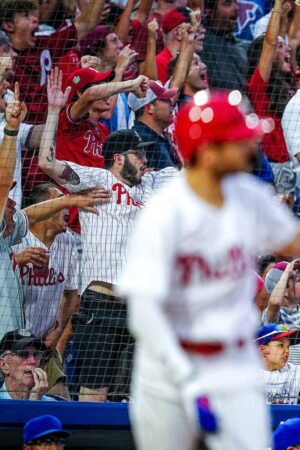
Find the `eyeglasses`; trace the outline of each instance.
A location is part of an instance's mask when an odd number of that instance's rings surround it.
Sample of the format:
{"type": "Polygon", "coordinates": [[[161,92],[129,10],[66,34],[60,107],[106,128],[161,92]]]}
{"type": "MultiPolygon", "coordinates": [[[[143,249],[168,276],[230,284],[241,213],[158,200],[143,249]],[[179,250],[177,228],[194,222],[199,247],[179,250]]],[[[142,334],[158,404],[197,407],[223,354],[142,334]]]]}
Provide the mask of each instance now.
{"type": "Polygon", "coordinates": [[[45,352],[37,350],[20,350],[12,352],[6,353],[5,353],[1,356],[3,357],[7,355],[15,355],[19,357],[19,358],[26,359],[30,356],[31,356],[37,359],[42,359],[45,354],[45,352]]]}
{"type": "Polygon", "coordinates": [[[64,448],[66,444],[66,440],[64,438],[52,437],[47,437],[49,438],[37,439],[32,441],[27,444],[29,446],[38,446],[42,449],[46,449],[50,447],[52,445],[56,445],[60,448],[64,448]]]}
{"type": "Polygon", "coordinates": [[[136,155],[138,159],[142,159],[141,160],[145,159],[146,155],[146,153],[144,149],[138,149],[134,150],[128,150],[128,151],[123,153],[123,155],[132,154],[136,155]]]}

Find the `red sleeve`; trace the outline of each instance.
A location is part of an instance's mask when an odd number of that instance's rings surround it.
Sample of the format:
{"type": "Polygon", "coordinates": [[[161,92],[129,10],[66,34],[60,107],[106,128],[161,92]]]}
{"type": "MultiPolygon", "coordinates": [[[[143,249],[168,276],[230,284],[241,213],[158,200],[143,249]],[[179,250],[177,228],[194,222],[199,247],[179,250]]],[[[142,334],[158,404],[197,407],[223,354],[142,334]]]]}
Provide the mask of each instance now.
{"type": "Polygon", "coordinates": [[[63,71],[63,86],[65,86],[66,81],[68,78],[69,74],[76,70],[80,68],[80,54],[78,51],[74,50],[70,50],[62,56],[59,59],[57,63],[58,68],[63,71]]]}
{"type": "Polygon", "coordinates": [[[269,97],[267,93],[268,82],[264,81],[259,72],[258,68],[257,66],[252,76],[247,83],[247,87],[249,95],[250,100],[253,106],[255,112],[261,117],[268,116],[269,97]]]}

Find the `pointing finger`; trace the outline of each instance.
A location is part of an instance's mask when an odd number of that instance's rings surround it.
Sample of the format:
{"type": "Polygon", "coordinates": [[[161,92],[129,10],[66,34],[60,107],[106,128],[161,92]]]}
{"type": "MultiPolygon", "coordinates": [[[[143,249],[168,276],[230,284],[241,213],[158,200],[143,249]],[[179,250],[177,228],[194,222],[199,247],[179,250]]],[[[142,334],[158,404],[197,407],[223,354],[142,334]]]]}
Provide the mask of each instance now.
{"type": "Polygon", "coordinates": [[[20,95],[20,90],[19,83],[17,82],[15,82],[14,91],[14,99],[15,101],[19,101],[20,95]]]}

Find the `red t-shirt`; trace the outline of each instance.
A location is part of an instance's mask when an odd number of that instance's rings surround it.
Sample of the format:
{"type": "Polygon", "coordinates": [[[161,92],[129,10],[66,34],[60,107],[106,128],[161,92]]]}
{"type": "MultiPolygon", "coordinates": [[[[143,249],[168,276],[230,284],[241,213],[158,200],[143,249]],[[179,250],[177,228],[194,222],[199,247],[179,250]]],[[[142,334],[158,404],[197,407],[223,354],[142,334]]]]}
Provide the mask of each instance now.
{"type": "Polygon", "coordinates": [[[254,109],[255,113],[261,118],[271,117],[275,123],[275,127],[273,131],[265,135],[262,142],[262,148],[267,157],[271,160],[280,163],[286,162],[290,160],[289,154],[286,145],[281,124],[281,117],[268,111],[269,101],[269,97],[267,93],[268,82],[264,81],[261,76],[257,66],[252,76],[246,85],[249,93],[249,97],[254,109]]]}
{"type": "Polygon", "coordinates": [[[47,111],[47,94],[46,89],[47,83],[47,76],[63,54],[74,47],[77,39],[77,31],[74,25],[65,24],[62,28],[51,35],[38,37],[36,43],[35,47],[19,51],[15,62],[15,80],[19,82],[20,86],[21,99],[26,103],[28,109],[28,113],[26,117],[26,123],[40,124],[45,122],[47,111]]]}
{"type": "Polygon", "coordinates": [[[81,67],[80,62],[80,53],[78,50],[72,49],[64,54],[64,55],[60,57],[57,63],[58,68],[63,72],[63,86],[65,86],[65,83],[70,74],[81,67]]]}
{"type": "MultiPolygon", "coordinates": [[[[84,118],[77,122],[72,121],[69,113],[72,103],[61,111],[59,121],[56,140],[56,156],[58,160],[70,161],[84,166],[102,168],[104,165],[104,159],[102,155],[102,146],[110,131],[104,124],[100,123],[96,125],[84,118]]],[[[80,227],[77,208],[70,209],[70,217],[69,224],[70,228],[79,233],[80,227]]]]}
{"type": "Polygon", "coordinates": [[[170,61],[173,57],[173,55],[166,46],[156,57],[157,69],[158,75],[158,79],[164,84],[168,81],[169,77],[168,76],[168,65],[170,61]]]}

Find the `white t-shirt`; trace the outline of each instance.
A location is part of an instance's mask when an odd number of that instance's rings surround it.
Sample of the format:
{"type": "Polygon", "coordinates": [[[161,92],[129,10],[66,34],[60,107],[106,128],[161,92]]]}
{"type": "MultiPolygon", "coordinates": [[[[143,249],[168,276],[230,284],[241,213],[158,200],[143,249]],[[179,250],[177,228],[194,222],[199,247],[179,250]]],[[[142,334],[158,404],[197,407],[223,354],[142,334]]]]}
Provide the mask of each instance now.
{"type": "Polygon", "coordinates": [[[178,171],[171,167],[155,172],[149,172],[143,176],[141,184],[131,187],[119,180],[109,170],[81,166],[74,163],[66,162],[80,176],[80,184],[76,185],[67,184],[66,187],[72,192],[77,192],[95,187],[104,187],[109,189],[112,195],[109,203],[97,206],[99,216],[80,210],[79,214],[81,227],[82,251],[81,269],[82,293],[93,280],[103,281],[113,284],[118,284],[119,275],[126,260],[126,248],[128,236],[132,229],[138,214],[152,195],[179,174],[178,171]]]}
{"type": "Polygon", "coordinates": [[[300,390],[300,366],[289,363],[288,362],[283,369],[272,371],[263,370],[263,378],[265,389],[266,400],[268,404],[297,404],[298,399],[300,390]]]}
{"type": "Polygon", "coordinates": [[[281,122],[286,143],[288,151],[292,159],[299,165],[298,161],[295,157],[296,153],[300,153],[300,132],[299,128],[300,112],[300,90],[298,89],[295,95],[291,98],[287,104],[283,114],[281,122]]]}
{"type": "MultiPolygon", "coordinates": [[[[18,134],[17,139],[16,160],[16,164],[14,176],[14,181],[16,181],[16,185],[13,190],[10,191],[9,196],[11,198],[16,202],[18,210],[21,208],[22,196],[22,149],[25,145],[30,131],[33,126],[25,123],[21,123],[18,134]]],[[[0,115],[0,141],[1,143],[4,137],[3,130],[6,124],[6,122],[3,112],[0,115]]],[[[13,94],[10,90],[9,93],[5,97],[6,101],[12,101],[13,94]]]]}
{"type": "Polygon", "coordinates": [[[78,287],[78,255],[74,239],[69,232],[57,234],[49,250],[43,242],[42,242],[29,230],[23,239],[22,243],[13,247],[13,251],[17,253],[22,251],[29,247],[41,247],[50,251],[49,262],[49,272],[47,277],[39,277],[34,275],[33,268],[31,263],[25,265],[20,268],[20,272],[25,299],[24,312],[25,310],[26,329],[32,332],[37,337],[42,338],[55,324],[61,300],[64,290],[76,290],[78,287]]]}
{"type": "Polygon", "coordinates": [[[294,237],[297,227],[296,220],[288,209],[273,200],[273,190],[250,175],[241,174],[226,177],[223,183],[224,201],[223,207],[217,208],[205,202],[190,189],[184,176],[168,187],[151,201],[139,219],[130,241],[128,259],[121,281],[120,294],[130,297],[144,298],[160,304],[175,335],[179,338],[194,341],[220,341],[229,343],[237,339],[252,340],[258,324],[258,314],[254,301],[255,282],[252,270],[256,255],[263,254],[287,243],[294,237]]]}

